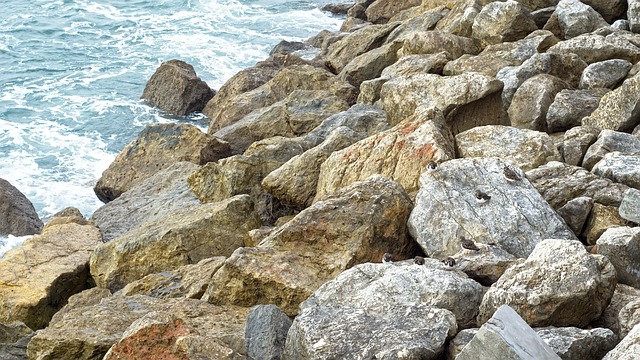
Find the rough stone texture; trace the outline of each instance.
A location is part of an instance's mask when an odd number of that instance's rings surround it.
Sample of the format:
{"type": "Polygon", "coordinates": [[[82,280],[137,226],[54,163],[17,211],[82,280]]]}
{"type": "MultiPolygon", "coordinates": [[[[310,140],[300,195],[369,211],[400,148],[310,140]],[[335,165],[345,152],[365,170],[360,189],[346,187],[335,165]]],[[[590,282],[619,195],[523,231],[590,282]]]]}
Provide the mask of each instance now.
{"type": "Polygon", "coordinates": [[[600,28],[610,26],[601,15],[590,6],[578,0],[559,0],[554,14],[557,18],[563,39],[569,39],[585,33],[590,33],[600,28]]]}
{"type": "Polygon", "coordinates": [[[618,282],[632,286],[637,288],[640,287],[640,253],[640,228],[622,227],[614,227],[606,230],[599,238],[597,242],[598,253],[606,256],[611,262],[616,269],[618,282]]]}
{"type": "Polygon", "coordinates": [[[640,3],[636,0],[627,0],[628,6],[627,13],[627,17],[629,20],[629,26],[631,31],[635,33],[640,33],[640,3]]]}
{"type": "Polygon", "coordinates": [[[214,96],[214,93],[205,82],[200,79],[191,65],[181,60],[170,60],[161,64],[149,80],[146,85],[141,98],[149,101],[153,106],[157,106],[163,111],[169,114],[181,116],[194,112],[203,110],[208,101],[214,96]]]}
{"type": "Polygon", "coordinates": [[[5,236],[10,234],[16,236],[20,236],[36,234],[42,230],[43,224],[38,216],[32,203],[16,188],[7,181],[0,178],[0,234],[5,236]]]}
{"type": "Polygon", "coordinates": [[[368,6],[365,13],[367,17],[367,20],[375,24],[385,23],[392,17],[401,11],[421,4],[421,0],[404,0],[400,1],[394,0],[377,0],[368,6]]]}
{"type": "Polygon", "coordinates": [[[580,235],[583,227],[593,206],[594,202],[592,198],[588,197],[578,197],[568,201],[565,205],[557,209],[558,214],[562,217],[565,222],[576,235],[580,235]]]}
{"type": "MultiPolygon", "coordinates": [[[[395,125],[415,112],[418,107],[429,108],[433,107],[442,110],[446,116],[453,110],[467,105],[471,106],[475,102],[498,92],[503,88],[501,82],[491,77],[476,73],[466,73],[455,76],[442,76],[434,74],[413,74],[406,77],[393,78],[382,85],[380,92],[380,105],[387,112],[389,123],[395,125]]],[[[501,121],[501,119],[482,119],[488,121],[501,121]]]]}
{"type": "Polygon", "coordinates": [[[383,313],[387,307],[408,306],[416,304],[431,306],[448,310],[455,314],[458,328],[466,328],[475,326],[475,318],[483,293],[482,286],[459,271],[453,271],[444,268],[442,263],[433,259],[426,259],[425,265],[415,265],[413,261],[384,264],[369,263],[358,265],[342,273],[336,278],[324,284],[299,306],[302,310],[316,306],[345,306],[365,309],[369,313],[374,312],[383,313]]]}
{"type": "Polygon", "coordinates": [[[628,323],[628,321],[619,319],[620,312],[625,306],[640,299],[640,290],[623,284],[618,283],[610,304],[605,310],[600,318],[592,322],[592,327],[602,327],[611,329],[615,334],[618,339],[622,339],[633,325],[630,327],[622,334],[620,326],[622,322],[625,327],[628,323]]]}
{"type": "Polygon", "coordinates": [[[620,330],[620,338],[625,337],[632,330],[634,326],[640,323],[640,298],[635,298],[624,305],[620,308],[617,319],[620,330]]]}
{"type": "Polygon", "coordinates": [[[400,22],[400,25],[394,29],[386,39],[386,43],[397,42],[401,42],[411,36],[411,34],[421,32],[423,33],[435,30],[436,25],[450,12],[445,6],[440,6],[435,8],[424,11],[421,7],[415,7],[406,11],[391,19],[391,22],[396,21],[400,22]]]}
{"type": "MultiPolygon", "coordinates": [[[[565,89],[556,94],[552,104],[550,105],[546,114],[546,126],[549,132],[556,132],[565,131],[582,124],[582,119],[592,113],[598,106],[602,97],[607,93],[606,89],[599,88],[591,90],[579,90],[565,89]]],[[[571,165],[577,165],[576,162],[571,165]]]]}
{"type": "Polygon", "coordinates": [[[455,358],[460,360],[483,359],[481,360],[498,359],[560,359],[554,352],[526,322],[516,311],[507,305],[502,305],[488,321],[482,326],[471,340],[455,358]]]}
{"type": "Polygon", "coordinates": [[[640,152],[640,137],[621,132],[608,130],[603,130],[600,133],[596,142],[590,146],[585,154],[582,166],[589,170],[597,163],[608,153],[616,151],[627,154],[640,152]]]}
{"type": "Polygon", "coordinates": [[[439,6],[441,5],[449,9],[448,13],[436,24],[436,29],[452,33],[460,36],[471,37],[473,23],[475,18],[486,2],[484,1],[479,2],[475,1],[458,1],[454,2],[446,1],[423,1],[422,8],[439,6]]]}
{"type": "Polygon", "coordinates": [[[577,166],[581,164],[588,148],[597,140],[600,130],[596,128],[583,126],[576,126],[566,131],[564,137],[562,148],[562,153],[565,164],[577,166]]]}
{"type": "Polygon", "coordinates": [[[464,236],[478,243],[493,243],[517,257],[527,257],[539,241],[549,238],[560,238],[575,239],[574,235],[564,222],[545,201],[519,170],[510,165],[517,173],[522,175],[522,179],[514,182],[508,182],[502,172],[507,163],[494,158],[479,158],[477,159],[458,159],[445,162],[433,171],[425,172],[420,179],[420,190],[416,198],[416,203],[409,220],[409,228],[412,236],[416,239],[427,255],[441,259],[456,253],[461,249],[458,237],[464,236]],[[491,197],[489,201],[483,204],[478,203],[474,194],[476,190],[485,191],[491,197]]]}
{"type": "Polygon", "coordinates": [[[252,359],[276,360],[280,360],[283,352],[288,331],[293,321],[287,317],[276,305],[257,305],[251,309],[247,318],[245,330],[245,346],[248,357],[252,359]]]}
{"type": "Polygon", "coordinates": [[[393,42],[367,52],[356,57],[345,66],[338,75],[339,78],[348,82],[358,88],[362,82],[379,77],[383,69],[397,61],[398,57],[397,52],[403,44],[398,42],[393,42]]]}
{"type": "Polygon", "coordinates": [[[71,223],[50,227],[41,234],[25,240],[21,245],[6,252],[0,259],[0,322],[21,321],[32,329],[39,329],[45,327],[55,312],[62,307],[70,296],[87,288],[89,277],[88,261],[91,254],[96,246],[102,242],[99,230],[94,225],[80,225],[71,223]]]}
{"type": "Polygon", "coordinates": [[[353,32],[329,46],[326,60],[331,64],[332,68],[339,72],[351,61],[357,56],[372,50],[382,45],[385,41],[387,37],[400,23],[392,23],[390,24],[365,26],[353,32]]]}
{"type": "Polygon", "coordinates": [[[448,56],[452,59],[456,59],[465,54],[476,54],[480,51],[472,39],[455,35],[441,31],[434,30],[423,32],[412,32],[400,37],[397,41],[402,41],[402,47],[398,52],[399,57],[416,54],[433,54],[446,51],[448,56]]]}
{"type": "Polygon", "coordinates": [[[74,207],[68,207],[51,216],[51,217],[47,219],[47,224],[44,226],[43,231],[50,227],[66,224],[74,223],[80,225],[85,225],[89,224],[89,220],[85,219],[80,210],[74,207]]]}
{"type": "Polygon", "coordinates": [[[16,321],[11,323],[0,323],[0,357],[4,360],[22,360],[27,359],[27,345],[28,343],[35,333],[24,324],[24,323],[16,321]]]}
{"type": "Polygon", "coordinates": [[[243,118],[254,110],[269,106],[288,97],[295,90],[326,90],[350,104],[356,100],[356,89],[348,83],[339,79],[329,71],[308,65],[293,65],[284,68],[268,82],[254,89],[230,98],[226,101],[220,103],[208,112],[205,108],[205,113],[211,120],[208,133],[211,134],[243,118]]]}
{"type": "Polygon", "coordinates": [[[590,197],[597,203],[614,206],[619,206],[624,194],[628,187],[621,184],[617,184],[593,174],[580,167],[568,165],[560,162],[551,162],[547,164],[527,172],[527,177],[544,198],[554,209],[558,209],[565,205],[568,201],[578,197],[590,197]]]}
{"type": "Polygon", "coordinates": [[[352,307],[320,306],[305,309],[295,319],[289,331],[283,360],[356,359],[438,359],[444,349],[445,341],[454,336],[456,332],[455,316],[447,310],[421,305],[395,305],[382,312],[369,312],[365,309],[352,307]]]}
{"type": "Polygon", "coordinates": [[[437,74],[442,72],[443,67],[447,64],[450,59],[448,53],[444,51],[432,54],[421,54],[407,55],[402,57],[395,63],[384,69],[381,74],[381,77],[387,79],[395,77],[406,77],[413,74],[422,73],[430,73],[437,74]]]}
{"type": "Polygon", "coordinates": [[[470,252],[463,250],[451,256],[455,261],[454,269],[459,270],[467,274],[472,279],[484,286],[489,286],[497,281],[507,268],[521,260],[512,255],[498,246],[489,245],[481,248],[480,251],[470,252]]]}
{"type": "Polygon", "coordinates": [[[610,179],[615,182],[624,184],[633,188],[640,189],[640,152],[630,155],[625,155],[619,152],[613,152],[607,154],[593,167],[592,172],[597,175],[610,179]]]}
{"type": "Polygon", "coordinates": [[[454,338],[450,340],[446,350],[446,360],[455,360],[457,356],[463,349],[473,338],[476,334],[480,328],[472,328],[470,329],[465,329],[458,332],[454,338]]]}
{"type": "Polygon", "coordinates": [[[158,298],[178,298],[182,297],[187,298],[200,299],[205,292],[212,276],[223,264],[226,258],[221,256],[204,259],[195,264],[181,266],[172,271],[165,271],[158,273],[148,275],[136,281],[129,283],[121,290],[116,294],[124,296],[130,296],[138,294],[152,296],[158,298]]]}
{"type": "Polygon", "coordinates": [[[401,186],[381,176],[377,175],[351,185],[315,203],[275,230],[255,248],[240,248],[229,257],[221,269],[216,272],[203,299],[207,299],[213,303],[228,303],[243,306],[252,306],[256,304],[271,303],[278,306],[289,315],[295,315],[298,311],[298,305],[324,283],[332,279],[346,269],[363,262],[380,261],[383,253],[390,252],[399,259],[415,256],[417,245],[407,237],[406,224],[412,204],[410,199],[401,186]]]}
{"type": "Polygon", "coordinates": [[[569,86],[566,82],[554,76],[547,74],[538,74],[526,80],[515,92],[508,110],[509,117],[512,126],[519,128],[541,131],[547,131],[547,113],[557,94],[569,86]]]}
{"type": "Polygon", "coordinates": [[[147,275],[163,271],[173,270],[179,266],[196,263],[203,259],[215,256],[229,256],[237,248],[242,246],[248,237],[248,231],[260,226],[260,222],[253,209],[253,203],[248,195],[240,195],[223,201],[186,208],[172,212],[163,218],[142,225],[107,243],[100,245],[91,256],[91,273],[97,285],[115,291],[120,289],[130,282],[137,280],[147,275]]]}
{"type": "Polygon", "coordinates": [[[539,243],[525,262],[511,266],[493,286],[488,290],[483,299],[478,316],[478,323],[483,323],[488,320],[500,305],[506,304],[512,307],[530,326],[570,326],[583,327],[600,316],[610,301],[616,287],[616,274],[613,266],[603,255],[590,255],[579,241],[559,239],[548,239],[539,243]]]}
{"type": "Polygon", "coordinates": [[[230,155],[228,144],[203,133],[196,126],[184,124],[156,124],[148,126],[139,134],[135,140],[128,144],[104,172],[93,189],[101,201],[108,202],[113,200],[159,171],[177,162],[186,161],[201,165],[230,155]]]}
{"type": "Polygon", "coordinates": [[[519,129],[514,127],[495,125],[488,125],[474,128],[461,133],[456,136],[456,151],[459,156],[465,158],[488,157],[495,157],[507,160],[525,171],[532,169],[551,161],[561,161],[561,156],[550,137],[546,133],[525,129],[519,129]]]}
{"type": "Polygon", "coordinates": [[[620,59],[635,63],[640,59],[640,49],[630,41],[623,38],[606,36],[595,34],[584,34],[565,41],[559,42],[547,50],[551,53],[566,54],[572,53],[577,55],[589,64],[612,59],[620,59]]]}
{"type": "Polygon", "coordinates": [[[418,181],[421,173],[425,171],[429,161],[434,160],[440,162],[455,158],[452,137],[446,128],[441,125],[443,121],[441,113],[437,111],[424,113],[400,123],[391,129],[365,139],[332,154],[321,166],[315,200],[357,181],[365,179],[374,174],[381,174],[401,184],[407,192],[411,193],[418,190],[418,181]]]}
{"type": "Polygon", "coordinates": [[[472,37],[479,40],[484,45],[494,44],[522,39],[532,32],[538,29],[528,9],[520,3],[512,0],[504,2],[496,1],[484,6],[474,19],[472,29],[472,37]]]}
{"type": "Polygon", "coordinates": [[[636,105],[640,102],[640,77],[632,77],[624,81],[622,85],[603,96],[598,106],[591,115],[582,120],[583,125],[596,127],[602,129],[608,129],[618,131],[625,131],[630,132],[636,125],[640,124],[640,106],[636,105]]]}
{"type": "Polygon", "coordinates": [[[603,16],[603,17],[608,23],[612,23],[623,16],[627,7],[627,1],[621,0],[584,0],[583,3],[587,4],[603,16]]]}
{"type": "Polygon", "coordinates": [[[619,208],[619,212],[620,216],[626,220],[632,221],[637,224],[640,224],[640,190],[634,189],[630,189],[625,193],[619,208]]]}
{"type": "Polygon", "coordinates": [[[614,348],[617,342],[617,337],[610,329],[596,328],[587,330],[574,327],[547,327],[534,329],[540,338],[551,347],[556,354],[562,359],[567,360],[600,360],[609,351],[614,348]]]}
{"type": "Polygon", "coordinates": [[[589,245],[594,245],[602,234],[609,228],[619,226],[629,226],[632,224],[620,217],[617,206],[605,206],[595,202],[594,205],[584,226],[581,238],[585,239],[586,243],[589,245]]]}
{"type": "Polygon", "coordinates": [[[613,350],[607,353],[603,360],[630,360],[637,359],[640,355],[640,324],[634,326],[632,330],[622,340],[613,350]]]}
{"type": "Polygon", "coordinates": [[[620,81],[626,77],[633,64],[628,61],[620,59],[612,59],[590,64],[583,72],[580,82],[580,88],[583,89],[608,88],[614,88],[620,81]]]}
{"type": "Polygon", "coordinates": [[[92,221],[99,227],[105,242],[121,235],[147,222],[157,220],[176,210],[200,204],[198,199],[188,186],[185,179],[200,167],[190,162],[178,162],[156,173],[119,197],[96,210],[92,216],[92,221]]]}

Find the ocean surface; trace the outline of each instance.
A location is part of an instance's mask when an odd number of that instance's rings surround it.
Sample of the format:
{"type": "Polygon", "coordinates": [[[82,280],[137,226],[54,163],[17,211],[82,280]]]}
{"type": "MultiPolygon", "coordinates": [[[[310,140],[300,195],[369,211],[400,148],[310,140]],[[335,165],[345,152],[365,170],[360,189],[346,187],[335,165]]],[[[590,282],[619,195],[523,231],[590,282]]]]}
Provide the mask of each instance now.
{"type": "MultiPolygon", "coordinates": [[[[34,0],[3,0],[0,15],[0,176],[14,185],[30,199],[42,219],[70,206],[77,207],[87,218],[102,204],[93,194],[93,185],[116,156],[146,124],[165,122],[187,122],[206,129],[208,121],[201,113],[181,118],[166,116],[139,99],[147,81],[163,60],[180,59],[193,65],[198,75],[215,90],[238,71],[266,58],[272,47],[282,40],[299,41],[314,35],[322,29],[337,30],[343,20],[319,10],[322,5],[347,1],[237,0],[34,0]]],[[[24,238],[0,238],[0,256],[24,238]]]]}

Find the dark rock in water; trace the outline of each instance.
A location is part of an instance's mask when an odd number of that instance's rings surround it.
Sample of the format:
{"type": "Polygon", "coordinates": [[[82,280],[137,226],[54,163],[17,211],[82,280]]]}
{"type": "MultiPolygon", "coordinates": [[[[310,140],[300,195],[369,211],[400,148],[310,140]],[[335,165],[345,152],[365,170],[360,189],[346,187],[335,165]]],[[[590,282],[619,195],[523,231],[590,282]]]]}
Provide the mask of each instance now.
{"type": "Polygon", "coordinates": [[[277,306],[271,304],[269,305],[259,305],[251,308],[247,320],[245,330],[245,347],[249,358],[265,360],[279,360],[284,349],[286,337],[292,322],[277,306]]]}
{"type": "Polygon", "coordinates": [[[141,98],[147,100],[153,105],[158,107],[167,113],[180,116],[186,115],[190,113],[202,110],[210,99],[214,96],[214,92],[210,89],[208,85],[197,76],[192,66],[180,60],[170,60],[160,65],[147,83],[141,98]]]}
{"type": "Polygon", "coordinates": [[[346,15],[348,11],[354,4],[355,3],[340,3],[334,4],[330,3],[325,5],[321,8],[321,10],[327,12],[337,15],[346,15]]]}
{"type": "Polygon", "coordinates": [[[291,42],[283,40],[275,46],[271,51],[269,55],[284,55],[289,54],[296,51],[305,49],[310,46],[302,42],[291,42]]]}
{"type": "Polygon", "coordinates": [[[42,222],[39,218],[31,202],[16,188],[7,181],[0,178],[0,235],[9,235],[20,236],[36,234],[40,232],[43,226],[42,222]]]}

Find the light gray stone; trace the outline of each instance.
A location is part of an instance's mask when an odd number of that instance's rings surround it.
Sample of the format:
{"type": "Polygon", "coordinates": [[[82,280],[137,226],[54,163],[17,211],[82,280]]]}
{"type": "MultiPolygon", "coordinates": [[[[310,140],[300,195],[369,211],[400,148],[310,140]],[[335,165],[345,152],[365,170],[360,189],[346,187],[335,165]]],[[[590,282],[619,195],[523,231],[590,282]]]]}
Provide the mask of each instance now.
{"type": "Polygon", "coordinates": [[[608,90],[599,88],[591,90],[581,90],[565,89],[556,94],[552,104],[550,105],[546,114],[546,124],[549,132],[555,132],[564,131],[581,125],[584,117],[588,116],[598,107],[600,100],[608,90]]]}
{"type": "Polygon", "coordinates": [[[618,345],[603,358],[603,360],[632,360],[640,358],[640,324],[633,326],[632,331],[627,334],[618,345]]]}
{"type": "Polygon", "coordinates": [[[640,137],[623,132],[608,130],[603,130],[599,135],[597,140],[594,144],[590,146],[585,154],[582,166],[588,170],[591,170],[593,166],[597,163],[608,153],[616,151],[629,154],[632,153],[640,152],[640,137]]]}
{"type": "MultiPolygon", "coordinates": [[[[620,311],[628,304],[640,300],[640,290],[630,286],[618,283],[616,289],[609,305],[605,310],[600,318],[593,321],[591,325],[595,327],[600,327],[607,328],[613,331],[618,340],[623,338],[633,325],[632,325],[622,334],[620,326],[620,311]]],[[[628,322],[622,321],[626,324],[621,324],[626,326],[628,322]]]]}
{"type": "Polygon", "coordinates": [[[292,323],[291,319],[276,306],[272,305],[257,305],[251,309],[247,318],[245,330],[245,347],[249,358],[256,360],[279,360],[283,352],[288,331],[292,323]]]}
{"type": "Polygon", "coordinates": [[[633,64],[628,61],[620,59],[612,59],[590,64],[583,72],[580,82],[580,88],[583,89],[606,88],[614,88],[620,81],[626,77],[633,64]]]}
{"type": "Polygon", "coordinates": [[[569,201],[557,210],[558,214],[564,219],[567,224],[576,235],[580,235],[583,227],[593,206],[594,202],[592,198],[588,197],[577,197],[569,201]]]}
{"type": "Polygon", "coordinates": [[[631,31],[635,33],[640,33],[640,1],[636,0],[627,0],[628,6],[627,13],[627,17],[629,21],[630,32],[631,31]]]}
{"type": "Polygon", "coordinates": [[[547,113],[557,94],[570,86],[566,82],[554,76],[547,74],[538,74],[524,81],[516,91],[509,107],[508,112],[512,127],[541,131],[547,131],[547,113]]]}
{"type": "Polygon", "coordinates": [[[574,327],[547,327],[534,329],[544,342],[548,344],[559,357],[564,360],[599,360],[609,351],[614,348],[617,342],[617,337],[611,330],[602,328],[586,329],[582,329],[574,327]]]}
{"type": "Polygon", "coordinates": [[[640,228],[622,227],[614,227],[606,230],[597,241],[598,253],[607,256],[616,269],[618,282],[635,287],[640,287],[640,228]]]}
{"type": "Polygon", "coordinates": [[[640,225],[640,190],[634,189],[630,189],[625,193],[619,208],[619,213],[621,217],[625,219],[633,222],[640,225]]]}
{"type": "Polygon", "coordinates": [[[469,252],[463,250],[451,256],[455,260],[455,264],[454,268],[463,272],[468,276],[484,286],[489,286],[497,281],[507,268],[521,260],[517,258],[501,248],[493,245],[489,245],[482,248],[478,251],[469,252]]]}
{"type": "Polygon", "coordinates": [[[512,0],[504,1],[495,1],[484,6],[474,19],[472,27],[472,38],[478,39],[483,45],[494,44],[522,39],[532,32],[538,29],[528,9],[520,3],[512,0]]]}
{"type": "Polygon", "coordinates": [[[618,131],[630,131],[640,123],[640,106],[637,105],[640,101],[640,76],[634,76],[624,81],[622,85],[604,95],[600,101],[598,108],[593,111],[591,115],[582,120],[583,125],[596,127],[602,129],[608,129],[618,131]]]}
{"type": "Polygon", "coordinates": [[[619,152],[613,152],[607,154],[593,167],[592,172],[597,175],[610,179],[615,182],[624,184],[633,188],[640,189],[640,152],[628,155],[623,154],[619,152]]]}
{"type": "Polygon", "coordinates": [[[577,126],[565,131],[562,149],[563,156],[565,164],[577,166],[581,164],[588,148],[597,140],[600,130],[596,128],[583,126],[577,126]]]}
{"type": "Polygon", "coordinates": [[[640,49],[629,40],[616,37],[607,37],[594,33],[592,34],[584,34],[558,43],[548,49],[548,53],[565,54],[575,54],[589,64],[612,59],[623,59],[635,64],[640,58],[640,49]]]}
{"type": "Polygon", "coordinates": [[[609,26],[602,16],[590,6],[578,0],[560,0],[557,4],[555,12],[562,34],[565,39],[569,39],[585,33],[589,33],[600,28],[609,26]]]}

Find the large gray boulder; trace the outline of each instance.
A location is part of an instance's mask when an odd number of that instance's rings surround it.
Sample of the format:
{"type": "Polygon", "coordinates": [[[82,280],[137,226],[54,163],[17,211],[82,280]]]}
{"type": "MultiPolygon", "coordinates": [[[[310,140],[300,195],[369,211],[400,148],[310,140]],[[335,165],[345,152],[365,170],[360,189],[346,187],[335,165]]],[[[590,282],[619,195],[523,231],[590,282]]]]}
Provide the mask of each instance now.
{"type": "Polygon", "coordinates": [[[618,282],[632,286],[637,288],[640,287],[640,278],[637,277],[640,272],[640,227],[613,227],[605,231],[597,241],[598,253],[606,256],[611,262],[616,269],[618,282]]]}
{"type": "Polygon", "coordinates": [[[629,72],[632,66],[632,63],[626,60],[618,59],[612,59],[590,64],[583,72],[580,82],[580,89],[611,88],[615,87],[629,72]]]}
{"type": "Polygon", "coordinates": [[[636,0],[628,0],[627,18],[629,19],[630,30],[635,33],[640,33],[640,3],[636,0]]]}
{"type": "Polygon", "coordinates": [[[582,329],[575,327],[546,327],[534,329],[543,341],[548,344],[559,357],[564,360],[600,360],[609,351],[614,348],[618,340],[616,335],[611,330],[603,328],[582,329]]]}
{"type": "Polygon", "coordinates": [[[635,63],[640,59],[640,49],[631,41],[622,37],[609,36],[605,36],[595,33],[583,34],[573,38],[558,43],[548,49],[548,53],[559,54],[574,54],[578,56],[587,63],[589,64],[612,59],[620,59],[635,63]]]}
{"type": "Polygon", "coordinates": [[[562,35],[563,39],[569,39],[585,33],[589,33],[600,28],[610,26],[601,15],[590,6],[578,0],[560,0],[557,5],[554,15],[557,19],[562,35]]]}
{"type": "Polygon", "coordinates": [[[459,237],[463,236],[482,244],[495,244],[517,257],[527,257],[538,243],[547,238],[560,238],[575,239],[575,235],[524,176],[522,172],[513,165],[494,158],[476,158],[474,159],[457,159],[443,163],[434,170],[425,172],[420,179],[420,188],[409,221],[410,234],[416,239],[427,255],[442,259],[457,253],[460,249],[459,237]],[[505,168],[511,169],[520,179],[514,181],[507,179],[503,173],[505,168]],[[478,190],[486,193],[491,199],[483,203],[478,201],[475,194],[478,190]]]}
{"type": "Polygon", "coordinates": [[[630,189],[625,193],[619,208],[619,213],[621,217],[625,219],[633,222],[640,225],[640,190],[634,189],[630,189]]]}
{"type": "Polygon", "coordinates": [[[608,91],[605,89],[598,88],[591,90],[580,90],[564,89],[557,93],[554,98],[546,113],[546,121],[547,129],[550,133],[555,132],[564,131],[582,125],[582,119],[591,114],[598,106],[602,97],[608,91]]]}
{"type": "Polygon", "coordinates": [[[637,105],[640,100],[640,77],[634,76],[624,81],[622,85],[603,96],[598,107],[594,110],[592,114],[582,120],[583,125],[596,127],[602,129],[607,129],[617,131],[630,132],[634,127],[640,123],[640,107],[637,105]]]}
{"type": "Polygon", "coordinates": [[[584,156],[582,166],[588,170],[591,170],[593,166],[597,163],[608,153],[616,151],[627,154],[630,154],[640,152],[640,137],[630,134],[622,132],[609,130],[603,130],[600,133],[596,142],[590,146],[584,156]]]}
{"type": "Polygon", "coordinates": [[[624,184],[633,188],[640,189],[640,152],[628,155],[623,154],[619,152],[613,152],[607,154],[592,168],[592,172],[597,175],[610,179],[615,182],[624,184]]]}
{"type": "Polygon", "coordinates": [[[288,331],[292,323],[290,318],[276,306],[272,305],[258,305],[251,308],[248,315],[245,328],[245,347],[249,358],[257,360],[280,360],[283,352],[288,331]]]}
{"type": "Polygon", "coordinates": [[[547,122],[546,120],[548,111],[558,93],[570,86],[567,83],[559,78],[548,74],[538,74],[528,79],[516,90],[508,110],[509,117],[512,126],[519,128],[541,131],[547,131],[547,122]]]}
{"type": "Polygon", "coordinates": [[[583,126],[577,126],[565,131],[564,138],[562,145],[562,153],[565,163],[569,165],[578,166],[582,163],[585,154],[588,148],[597,140],[600,130],[596,128],[583,126]]]}
{"type": "Polygon", "coordinates": [[[32,203],[16,188],[4,179],[0,179],[0,236],[5,236],[10,234],[16,236],[20,236],[37,234],[42,230],[43,224],[38,216],[32,203]]]}
{"type": "Polygon", "coordinates": [[[485,323],[502,304],[510,305],[531,326],[571,326],[583,327],[600,317],[612,298],[616,284],[616,270],[605,256],[589,254],[579,241],[560,239],[548,239],[539,243],[525,262],[510,267],[494,285],[488,290],[483,299],[478,317],[478,323],[485,323]]]}

